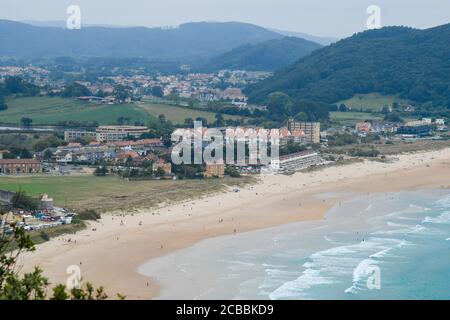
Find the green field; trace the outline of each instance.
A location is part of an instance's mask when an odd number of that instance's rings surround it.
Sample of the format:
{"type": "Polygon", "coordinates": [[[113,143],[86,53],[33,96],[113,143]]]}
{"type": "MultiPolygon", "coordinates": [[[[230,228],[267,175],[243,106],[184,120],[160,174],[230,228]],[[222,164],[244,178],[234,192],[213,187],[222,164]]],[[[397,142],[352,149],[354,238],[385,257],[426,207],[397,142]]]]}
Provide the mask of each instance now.
{"type": "Polygon", "coordinates": [[[365,112],[330,112],[330,117],[332,121],[337,122],[343,125],[353,125],[358,122],[363,122],[369,120],[382,120],[383,118],[384,117],[365,112]]]}
{"type": "MultiPolygon", "coordinates": [[[[163,104],[157,104],[147,102],[138,106],[153,116],[157,117],[162,114],[169,120],[176,124],[183,124],[186,118],[191,118],[195,120],[196,118],[200,117],[204,118],[210,123],[215,121],[215,113],[207,111],[195,110],[171,105],[163,104]]],[[[224,119],[231,119],[235,120],[241,118],[238,116],[224,115],[224,119]]]]}
{"type": "Polygon", "coordinates": [[[402,104],[407,103],[407,101],[397,97],[393,95],[384,96],[377,93],[372,93],[368,94],[360,94],[356,95],[349,99],[340,101],[336,103],[337,105],[344,104],[349,107],[353,110],[360,110],[361,108],[366,111],[377,111],[375,112],[381,111],[384,106],[391,106],[395,102],[402,104]]]}
{"type": "Polygon", "coordinates": [[[24,98],[16,98],[7,100],[8,109],[0,112],[0,123],[19,124],[22,117],[27,117],[32,118],[33,124],[42,125],[47,124],[49,125],[56,124],[61,121],[96,121],[100,124],[116,124],[119,117],[125,117],[130,118],[130,124],[137,120],[146,122],[156,120],[153,116],[133,104],[115,105],[97,105],[79,101],[75,99],[66,99],[58,97],[28,97],[24,98]]]}
{"type": "MultiPolygon", "coordinates": [[[[166,118],[176,124],[183,124],[186,118],[190,118],[195,119],[199,117],[205,118],[209,122],[215,121],[215,112],[196,110],[170,105],[153,103],[147,102],[143,104],[103,105],[98,105],[73,99],[68,99],[57,97],[21,97],[19,98],[11,98],[7,100],[8,109],[4,111],[0,111],[0,123],[13,124],[20,124],[20,120],[24,117],[28,117],[32,119],[34,125],[54,125],[62,121],[76,121],[81,122],[86,121],[90,122],[95,121],[102,125],[111,124],[117,124],[117,119],[121,117],[130,118],[129,123],[132,124],[136,121],[142,121],[147,124],[155,121],[159,115],[164,114],[166,118]]],[[[224,119],[239,119],[239,116],[224,115],[224,119]]]]}
{"type": "Polygon", "coordinates": [[[154,180],[144,181],[129,181],[114,177],[76,176],[34,176],[14,177],[0,176],[0,189],[13,191],[17,191],[21,188],[30,195],[36,196],[46,193],[54,199],[56,205],[77,210],[84,209],[94,209],[100,211],[126,210],[130,211],[135,208],[147,208],[154,207],[163,202],[172,202],[197,198],[205,194],[222,190],[227,186],[251,182],[251,178],[231,178],[195,180],[161,181],[154,180]]]}

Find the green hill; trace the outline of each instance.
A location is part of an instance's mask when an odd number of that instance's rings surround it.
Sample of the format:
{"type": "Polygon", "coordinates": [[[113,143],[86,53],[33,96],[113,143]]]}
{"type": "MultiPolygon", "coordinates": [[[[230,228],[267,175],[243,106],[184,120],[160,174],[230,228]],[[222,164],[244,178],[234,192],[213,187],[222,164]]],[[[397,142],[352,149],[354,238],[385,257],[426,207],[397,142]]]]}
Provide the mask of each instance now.
{"type": "Polygon", "coordinates": [[[270,92],[281,91],[296,99],[305,99],[333,103],[350,98],[357,94],[372,93],[376,92],[385,95],[395,95],[400,98],[423,103],[430,101],[435,105],[450,106],[450,24],[424,30],[420,30],[404,27],[390,27],[362,32],[324,48],[315,51],[310,55],[287,67],[275,73],[273,77],[249,87],[246,91],[252,102],[265,102],[270,92]]]}
{"type": "Polygon", "coordinates": [[[246,44],[221,55],[215,57],[210,60],[205,69],[212,70],[219,70],[223,69],[240,70],[265,71],[273,71],[281,68],[293,63],[299,59],[308,55],[315,50],[323,47],[316,43],[296,37],[286,37],[281,39],[275,39],[256,44],[246,44]]]}

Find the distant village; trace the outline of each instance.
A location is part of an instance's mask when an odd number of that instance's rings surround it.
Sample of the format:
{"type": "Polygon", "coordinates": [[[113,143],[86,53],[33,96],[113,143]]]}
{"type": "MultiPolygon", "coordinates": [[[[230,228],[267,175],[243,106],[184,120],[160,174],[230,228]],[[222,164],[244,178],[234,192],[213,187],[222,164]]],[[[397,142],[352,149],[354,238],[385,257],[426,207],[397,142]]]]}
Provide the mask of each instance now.
{"type": "MultiPolygon", "coordinates": [[[[233,106],[243,108],[247,107],[247,98],[242,92],[241,88],[265,79],[270,76],[270,72],[223,70],[215,73],[182,73],[174,75],[157,75],[153,76],[141,75],[126,76],[122,75],[102,77],[98,77],[95,81],[73,81],[88,89],[93,95],[76,97],[80,100],[101,104],[129,103],[136,97],[151,96],[155,98],[176,97],[204,102],[228,101],[233,106]],[[127,88],[131,94],[122,100],[113,94],[115,86],[122,86],[127,88]]],[[[18,76],[42,88],[41,95],[56,95],[62,93],[68,82],[62,79],[56,80],[51,78],[48,70],[39,67],[29,66],[27,67],[0,67],[0,78],[18,76]]]]}
{"type": "MultiPolygon", "coordinates": [[[[356,150],[359,142],[374,140],[388,142],[438,139],[449,131],[445,119],[423,118],[415,121],[375,120],[359,122],[355,125],[324,126],[319,122],[312,122],[289,119],[279,128],[280,136],[280,157],[267,166],[260,163],[237,166],[223,163],[205,163],[201,165],[174,165],[171,160],[172,146],[166,135],[159,135],[146,125],[96,125],[89,128],[78,126],[66,127],[52,132],[63,138],[58,145],[46,148],[42,151],[32,151],[25,157],[14,155],[12,150],[0,150],[0,176],[11,175],[45,175],[54,176],[77,175],[115,176],[132,181],[139,180],[166,180],[234,177],[264,173],[291,174],[297,171],[334,163],[346,157],[378,157],[379,153],[356,150]],[[332,148],[354,143],[356,152],[344,154],[333,154],[332,148]]],[[[166,98],[173,97],[191,99],[204,103],[226,101],[237,109],[248,108],[247,99],[240,88],[268,77],[270,73],[263,72],[225,71],[212,74],[199,74],[185,73],[171,76],[163,75],[149,76],[141,75],[100,77],[95,81],[75,81],[93,94],[80,96],[75,99],[101,104],[140,103],[138,97],[166,98]],[[131,94],[121,97],[113,93],[117,85],[127,87],[131,94]]],[[[34,230],[71,223],[76,214],[65,209],[54,207],[51,195],[42,195],[33,209],[15,208],[13,199],[18,197],[17,193],[0,190],[0,204],[7,212],[0,227],[4,228],[7,222],[15,221],[28,230],[34,230]]],[[[46,69],[31,67],[0,67],[0,78],[10,76],[21,76],[40,87],[42,95],[61,94],[67,84],[62,80],[51,80],[46,69]]],[[[228,130],[237,131],[237,126],[215,125],[225,137],[228,130]]],[[[257,131],[263,127],[247,125],[241,129],[245,132],[251,128],[257,131]]],[[[28,128],[33,135],[40,133],[28,128]]],[[[252,106],[264,110],[265,106],[252,106]]],[[[405,106],[413,110],[415,106],[405,106]]]]}

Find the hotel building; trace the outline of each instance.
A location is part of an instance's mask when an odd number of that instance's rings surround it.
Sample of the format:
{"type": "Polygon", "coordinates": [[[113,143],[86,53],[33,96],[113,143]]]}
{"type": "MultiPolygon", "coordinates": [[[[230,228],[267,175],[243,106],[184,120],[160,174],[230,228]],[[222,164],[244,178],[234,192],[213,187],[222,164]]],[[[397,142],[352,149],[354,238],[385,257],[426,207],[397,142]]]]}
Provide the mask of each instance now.
{"type": "Polygon", "coordinates": [[[85,131],[65,131],[64,134],[65,140],[68,141],[76,140],[78,138],[87,137],[91,137],[101,142],[109,142],[120,141],[125,139],[129,137],[139,138],[142,134],[150,132],[148,128],[144,126],[99,126],[95,132],[85,131]]]}
{"type": "Polygon", "coordinates": [[[297,131],[301,131],[304,132],[305,136],[306,143],[312,144],[316,144],[320,143],[320,123],[318,122],[297,122],[293,119],[289,119],[288,122],[288,130],[291,132],[297,131]]]}

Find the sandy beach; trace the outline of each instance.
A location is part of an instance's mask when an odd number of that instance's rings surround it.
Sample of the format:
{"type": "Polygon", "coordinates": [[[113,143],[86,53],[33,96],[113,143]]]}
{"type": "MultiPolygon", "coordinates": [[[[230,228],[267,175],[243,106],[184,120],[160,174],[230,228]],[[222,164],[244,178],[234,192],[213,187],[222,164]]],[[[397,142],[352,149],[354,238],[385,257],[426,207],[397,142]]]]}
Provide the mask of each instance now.
{"type": "Polygon", "coordinates": [[[450,148],[437,151],[401,155],[394,161],[387,163],[375,161],[366,161],[344,166],[329,167],[322,170],[309,173],[297,173],[291,176],[278,175],[274,176],[263,176],[258,184],[245,187],[238,192],[230,191],[205,198],[166,207],[151,211],[146,210],[138,213],[104,215],[100,222],[92,223],[89,228],[76,234],[60,237],[38,246],[36,251],[24,255],[21,261],[23,265],[22,271],[29,271],[36,265],[40,266],[53,283],[65,282],[67,278],[66,270],[69,265],[80,265],[83,278],[97,285],[104,285],[112,298],[116,293],[120,293],[131,299],[147,299],[157,297],[159,290],[159,284],[151,278],[144,277],[136,272],[138,267],[153,258],[187,247],[204,239],[224,235],[266,228],[298,221],[323,219],[326,212],[335,204],[362,194],[376,192],[392,192],[425,188],[450,188],[450,148]]]}

